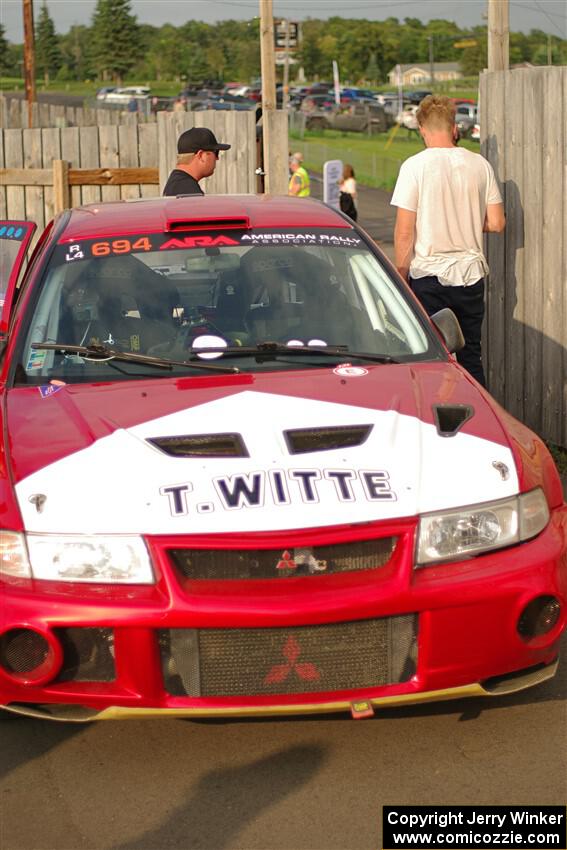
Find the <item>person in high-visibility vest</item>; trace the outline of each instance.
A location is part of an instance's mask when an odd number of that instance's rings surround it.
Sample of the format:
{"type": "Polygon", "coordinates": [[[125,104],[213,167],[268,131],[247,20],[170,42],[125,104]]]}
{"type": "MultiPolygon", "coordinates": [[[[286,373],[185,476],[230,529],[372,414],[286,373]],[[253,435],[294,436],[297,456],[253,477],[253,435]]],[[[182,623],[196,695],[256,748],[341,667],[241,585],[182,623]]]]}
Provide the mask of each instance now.
{"type": "Polygon", "coordinates": [[[308,173],[302,164],[303,158],[301,153],[294,153],[290,160],[290,167],[291,175],[288,190],[289,195],[300,197],[306,197],[310,195],[310,181],[308,173]]]}

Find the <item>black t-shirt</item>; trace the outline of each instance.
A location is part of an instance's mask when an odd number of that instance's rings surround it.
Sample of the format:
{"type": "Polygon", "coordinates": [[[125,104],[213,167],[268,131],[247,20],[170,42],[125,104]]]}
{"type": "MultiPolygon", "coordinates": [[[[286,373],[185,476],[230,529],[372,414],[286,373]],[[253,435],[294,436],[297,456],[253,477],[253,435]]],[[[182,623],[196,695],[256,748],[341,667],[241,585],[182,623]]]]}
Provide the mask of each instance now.
{"type": "Polygon", "coordinates": [[[191,175],[184,171],[179,169],[174,169],[169,176],[163,191],[163,196],[174,196],[192,194],[205,195],[197,181],[191,175]]]}

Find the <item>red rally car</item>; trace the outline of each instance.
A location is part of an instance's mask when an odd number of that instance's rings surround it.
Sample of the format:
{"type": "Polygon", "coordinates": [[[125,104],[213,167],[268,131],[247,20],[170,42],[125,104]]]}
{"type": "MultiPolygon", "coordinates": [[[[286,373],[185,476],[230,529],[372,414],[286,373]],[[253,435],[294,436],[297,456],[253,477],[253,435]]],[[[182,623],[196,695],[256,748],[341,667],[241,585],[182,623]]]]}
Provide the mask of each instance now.
{"type": "Polygon", "coordinates": [[[555,673],[567,602],[567,512],[556,467],[541,440],[504,411],[452,358],[462,339],[453,313],[443,310],[430,320],[371,239],[346,216],[314,200],[242,196],[193,196],[96,204],[65,212],[46,228],[24,270],[24,258],[35,227],[27,222],[1,222],[1,354],[0,706],[13,712],[58,719],[85,720],[150,714],[200,716],[350,711],[355,716],[371,714],[374,707],[464,696],[505,694],[544,681],[555,673]]]}

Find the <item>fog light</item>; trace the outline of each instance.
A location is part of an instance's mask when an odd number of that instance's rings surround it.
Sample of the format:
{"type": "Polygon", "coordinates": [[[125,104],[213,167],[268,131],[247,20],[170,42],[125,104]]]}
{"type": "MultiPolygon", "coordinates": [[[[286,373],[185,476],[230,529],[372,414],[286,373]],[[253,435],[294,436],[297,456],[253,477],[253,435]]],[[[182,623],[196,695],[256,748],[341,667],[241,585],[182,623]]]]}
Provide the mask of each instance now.
{"type": "Polygon", "coordinates": [[[541,596],[531,601],[524,609],[518,621],[517,629],[521,637],[527,640],[542,636],[551,631],[558,622],[561,612],[561,606],[558,600],[552,596],[541,596]]]}
{"type": "Polygon", "coordinates": [[[44,684],[56,675],[61,665],[62,657],[62,651],[55,638],[28,628],[14,628],[0,635],[0,665],[6,674],[20,683],[34,685],[44,684]]]}

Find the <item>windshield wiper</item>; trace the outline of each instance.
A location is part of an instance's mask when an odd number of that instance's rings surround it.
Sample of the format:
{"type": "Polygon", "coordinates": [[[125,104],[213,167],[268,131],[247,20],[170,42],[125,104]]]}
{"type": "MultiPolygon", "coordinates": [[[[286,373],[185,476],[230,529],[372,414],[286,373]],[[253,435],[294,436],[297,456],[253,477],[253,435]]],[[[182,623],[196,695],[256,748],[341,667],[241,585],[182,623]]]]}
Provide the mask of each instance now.
{"type": "MultiPolygon", "coordinates": [[[[326,357],[354,359],[386,364],[402,362],[397,359],[388,355],[381,355],[350,351],[346,345],[323,346],[290,346],[270,341],[263,341],[254,346],[232,346],[228,347],[214,346],[198,349],[198,353],[206,352],[217,353],[223,356],[233,357],[244,356],[255,356],[263,360],[275,359],[282,355],[296,356],[301,355],[321,355],[326,357]]],[[[197,351],[193,349],[193,356],[198,356],[197,351]]]]}
{"type": "Polygon", "coordinates": [[[171,370],[176,366],[181,367],[201,369],[209,371],[216,371],[224,373],[240,373],[239,367],[231,366],[223,366],[219,364],[211,364],[202,360],[197,361],[192,358],[188,361],[180,361],[121,351],[99,344],[92,344],[87,346],[61,343],[49,343],[32,343],[31,349],[50,350],[63,353],[76,354],[89,361],[102,362],[116,360],[141,364],[171,370]]]}

